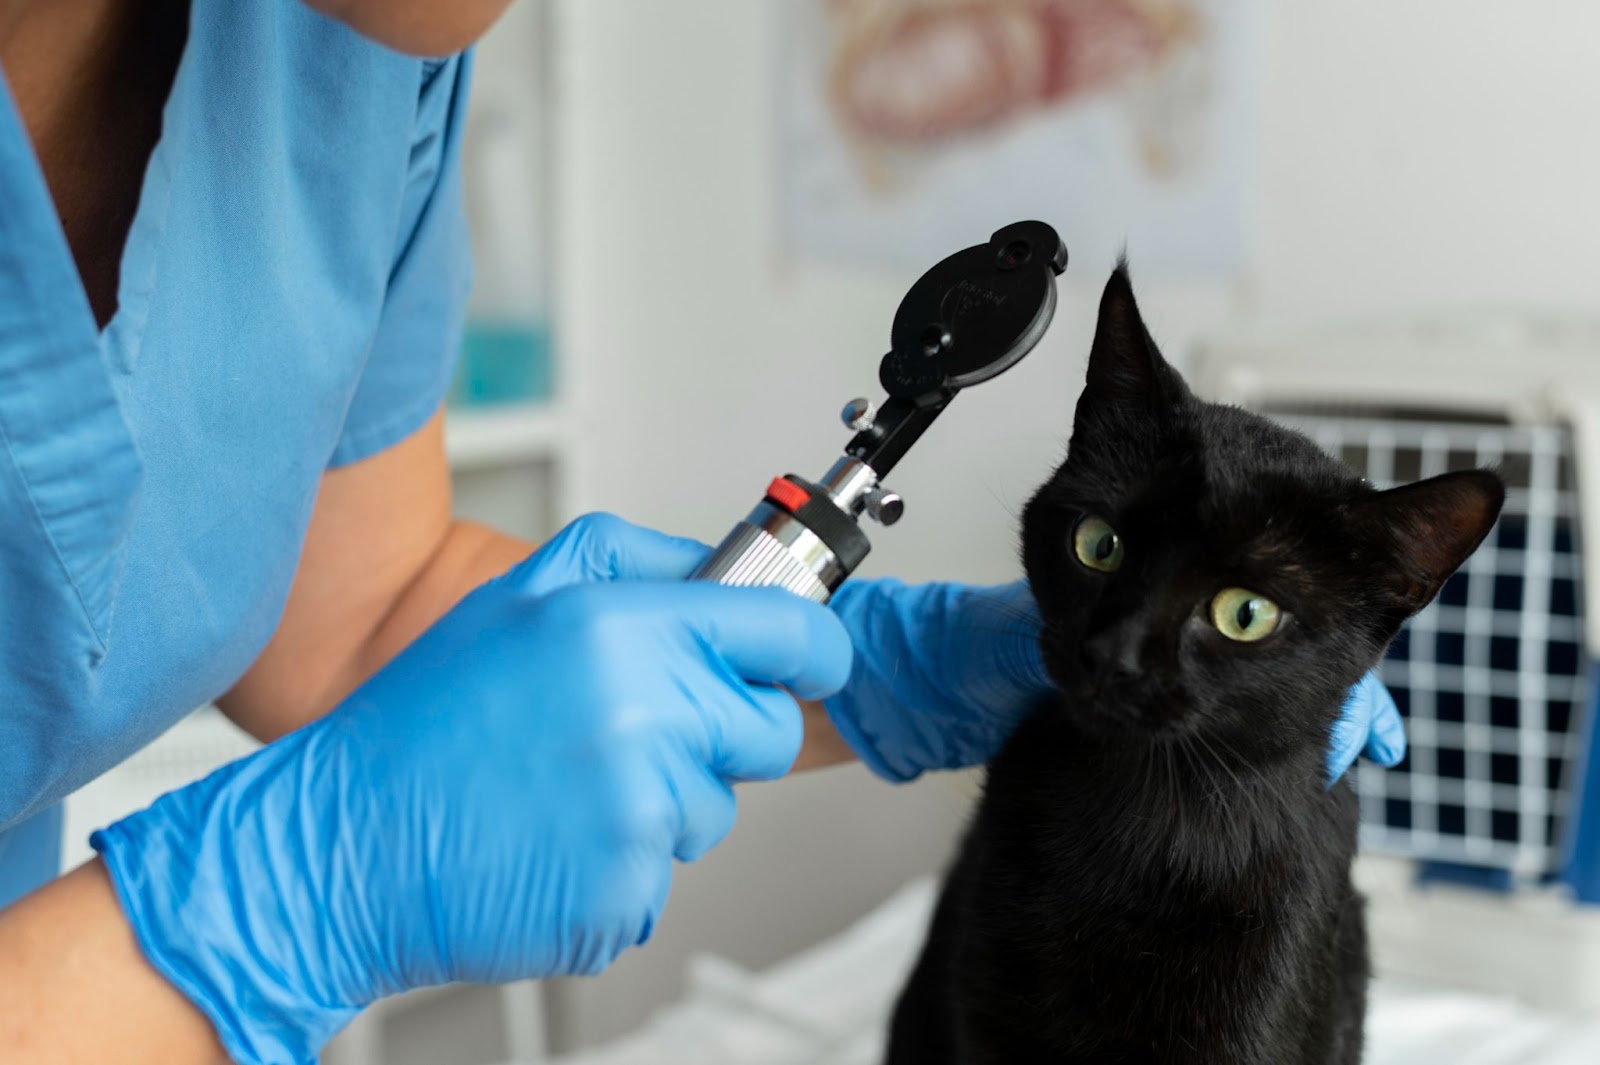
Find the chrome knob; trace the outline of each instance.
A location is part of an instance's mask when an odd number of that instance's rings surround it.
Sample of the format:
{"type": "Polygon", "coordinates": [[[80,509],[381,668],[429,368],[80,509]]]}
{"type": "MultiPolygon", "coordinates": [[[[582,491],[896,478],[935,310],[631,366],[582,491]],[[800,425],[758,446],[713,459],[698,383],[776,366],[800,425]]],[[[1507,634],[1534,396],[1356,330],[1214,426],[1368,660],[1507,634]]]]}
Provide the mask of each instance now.
{"type": "Polygon", "coordinates": [[[858,433],[872,427],[877,411],[877,405],[862,396],[848,401],[841,413],[841,420],[846,427],[858,433]]]}
{"type": "Polygon", "coordinates": [[[902,517],[904,510],[904,500],[895,492],[879,487],[875,487],[866,493],[863,500],[866,512],[874,520],[883,526],[892,526],[902,517]]]}

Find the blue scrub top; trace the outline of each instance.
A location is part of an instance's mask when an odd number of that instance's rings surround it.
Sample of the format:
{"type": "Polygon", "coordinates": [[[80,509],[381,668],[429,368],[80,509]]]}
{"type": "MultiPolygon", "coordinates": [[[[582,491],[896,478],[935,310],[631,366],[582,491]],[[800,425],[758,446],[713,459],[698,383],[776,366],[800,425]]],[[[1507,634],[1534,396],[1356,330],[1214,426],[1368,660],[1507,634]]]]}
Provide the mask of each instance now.
{"type": "Polygon", "coordinates": [[[0,906],[56,873],[60,800],[229,688],[264,648],[280,617],[324,470],[371,455],[416,431],[440,405],[452,371],[470,271],[458,167],[468,61],[407,59],[290,0],[192,0],[190,30],[123,257],[116,317],[98,331],[47,189],[8,92],[0,86],[0,906]]]}

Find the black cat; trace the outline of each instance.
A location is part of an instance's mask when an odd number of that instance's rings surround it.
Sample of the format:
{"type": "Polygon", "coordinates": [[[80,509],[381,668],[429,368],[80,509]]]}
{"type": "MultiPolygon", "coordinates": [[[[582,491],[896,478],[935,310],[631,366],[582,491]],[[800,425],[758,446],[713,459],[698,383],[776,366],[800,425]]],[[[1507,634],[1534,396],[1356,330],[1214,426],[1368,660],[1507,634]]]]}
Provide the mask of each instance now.
{"type": "Polygon", "coordinates": [[[1350,784],[1325,781],[1329,733],[1348,689],[1376,662],[1405,619],[1426,605],[1493,526],[1505,495],[1494,473],[1469,470],[1378,493],[1307,439],[1255,414],[1197,400],[1148,337],[1123,266],[1108,282],[1066,461],[1037,493],[1023,514],[1023,561],[1044,617],[1043,652],[1061,695],[1038,709],[990,765],[982,804],[946,883],[923,954],[895,1010],[889,1065],[1350,1065],[1361,1060],[1368,961],[1361,899],[1350,882],[1358,809],[1350,784]]]}

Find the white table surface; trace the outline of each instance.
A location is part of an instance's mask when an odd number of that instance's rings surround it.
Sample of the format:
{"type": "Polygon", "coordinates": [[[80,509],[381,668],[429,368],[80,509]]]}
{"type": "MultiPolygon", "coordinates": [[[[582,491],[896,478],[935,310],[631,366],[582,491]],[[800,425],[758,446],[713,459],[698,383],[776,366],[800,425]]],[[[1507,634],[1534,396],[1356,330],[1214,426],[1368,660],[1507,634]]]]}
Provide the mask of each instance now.
{"type": "MultiPolygon", "coordinates": [[[[702,1065],[879,1065],[884,1020],[920,944],[932,902],[934,883],[924,880],[912,884],[843,934],[763,973],[751,973],[716,957],[697,957],[691,964],[688,995],[636,1035],[602,1049],[560,1059],[561,1065],[660,1065],[679,1062],[702,1065]]],[[[1379,980],[1373,985],[1365,1065],[1593,1065],[1600,1060],[1600,1019],[1543,1015],[1510,1001],[1469,993],[1379,980]]]]}

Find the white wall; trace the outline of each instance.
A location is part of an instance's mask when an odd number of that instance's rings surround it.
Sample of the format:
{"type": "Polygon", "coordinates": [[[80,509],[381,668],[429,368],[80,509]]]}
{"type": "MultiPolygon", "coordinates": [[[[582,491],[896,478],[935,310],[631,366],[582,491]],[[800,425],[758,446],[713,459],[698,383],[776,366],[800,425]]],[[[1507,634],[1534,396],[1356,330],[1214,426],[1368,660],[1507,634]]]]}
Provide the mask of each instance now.
{"type": "Polygon", "coordinates": [[[1480,301],[1600,307],[1597,261],[1600,250],[1600,63],[1600,6],[1585,0],[1347,0],[1334,4],[1295,0],[1273,7],[1266,47],[1259,276],[1260,310],[1290,317],[1480,301]]]}
{"type": "MultiPolygon", "coordinates": [[[[845,440],[834,413],[851,394],[876,394],[875,370],[893,310],[911,276],[869,276],[786,268],[777,251],[774,62],[780,48],[776,0],[574,0],[563,7],[565,123],[558,140],[563,172],[561,310],[567,359],[581,360],[579,399],[594,431],[579,492],[582,502],[713,540],[746,511],[775,472],[821,473],[845,440]]],[[[1154,334],[1176,356],[1199,334],[1247,315],[1301,322],[1375,311],[1487,301],[1600,307],[1600,211],[1593,191],[1600,187],[1600,5],[1587,0],[1263,0],[1260,141],[1252,270],[1236,287],[1140,285],[1154,334]]],[[[920,578],[1001,579],[1013,573],[1014,513],[1060,453],[1091,332],[1093,299],[1110,263],[1073,262],[1051,337],[1007,377],[963,396],[890,480],[909,502],[902,525],[876,534],[870,568],[920,578]]]]}

